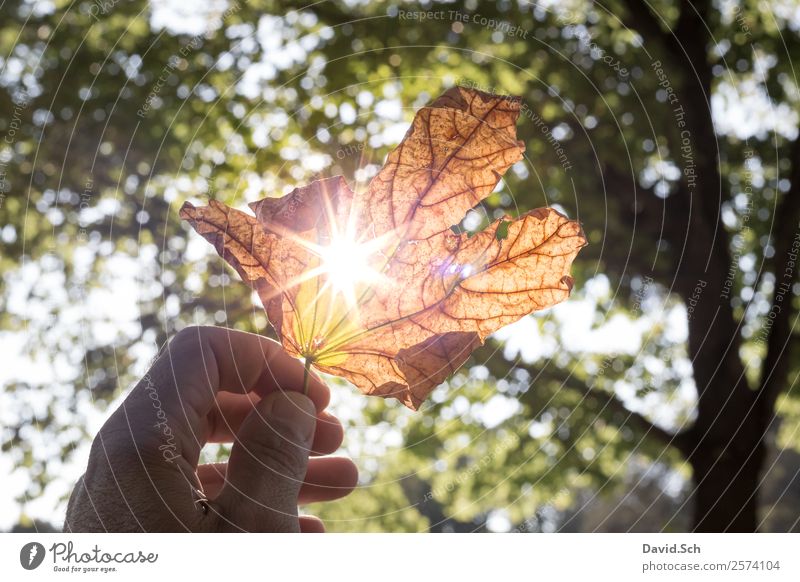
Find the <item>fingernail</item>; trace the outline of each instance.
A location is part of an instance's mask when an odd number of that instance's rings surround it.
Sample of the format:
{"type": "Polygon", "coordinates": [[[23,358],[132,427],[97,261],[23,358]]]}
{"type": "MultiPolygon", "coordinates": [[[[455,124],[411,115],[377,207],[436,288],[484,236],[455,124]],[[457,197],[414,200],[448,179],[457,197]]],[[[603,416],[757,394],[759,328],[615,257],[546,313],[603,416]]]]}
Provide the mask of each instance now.
{"type": "Polygon", "coordinates": [[[314,403],[307,397],[301,393],[292,391],[282,391],[275,394],[270,412],[273,416],[282,420],[296,432],[297,436],[305,440],[310,440],[314,433],[316,426],[316,411],[314,403]]]}

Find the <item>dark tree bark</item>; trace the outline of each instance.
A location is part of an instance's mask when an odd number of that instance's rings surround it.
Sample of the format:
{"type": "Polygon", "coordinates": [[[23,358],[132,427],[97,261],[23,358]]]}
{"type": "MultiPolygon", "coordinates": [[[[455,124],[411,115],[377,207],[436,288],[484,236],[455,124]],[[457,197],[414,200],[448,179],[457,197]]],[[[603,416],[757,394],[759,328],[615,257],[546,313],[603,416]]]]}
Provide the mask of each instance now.
{"type": "MultiPolygon", "coordinates": [[[[752,532],[758,529],[758,488],[766,452],[765,436],[772,421],[776,396],[786,387],[788,371],[788,349],[795,317],[789,304],[782,305],[767,337],[768,348],[759,385],[751,389],[740,358],[741,326],[732,309],[729,277],[731,264],[730,240],[721,219],[721,202],[729,198],[720,168],[719,146],[712,120],[710,102],[712,75],[708,60],[709,29],[707,0],[682,2],[680,17],[671,29],[640,0],[625,0],[627,25],[641,34],[647,44],[669,55],[664,61],[686,115],[686,130],[673,133],[670,149],[679,153],[689,140],[691,159],[696,169],[693,180],[685,176],[674,196],[679,204],[666,205],[666,222],[679,223],[687,218],[674,210],[688,206],[690,218],[685,230],[678,237],[674,231],[665,233],[674,249],[685,249],[669,280],[663,276],[660,282],[689,301],[701,280],[704,284],[700,304],[689,321],[689,352],[698,393],[697,422],[674,441],[693,467],[695,532],[752,532]]],[[[770,269],[780,279],[800,217],[800,144],[792,147],[791,190],[785,194],[776,221],[775,259],[770,269]]]]}

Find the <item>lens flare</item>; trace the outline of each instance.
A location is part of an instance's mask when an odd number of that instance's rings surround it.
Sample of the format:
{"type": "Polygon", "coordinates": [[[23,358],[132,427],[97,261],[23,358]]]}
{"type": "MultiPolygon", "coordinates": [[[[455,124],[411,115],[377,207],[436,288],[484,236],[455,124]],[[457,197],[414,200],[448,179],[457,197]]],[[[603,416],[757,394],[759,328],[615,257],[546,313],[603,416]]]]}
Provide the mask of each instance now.
{"type": "Polygon", "coordinates": [[[362,244],[348,237],[337,237],[327,245],[318,247],[317,251],[321,261],[321,270],[326,276],[334,290],[350,296],[350,291],[359,284],[372,282],[376,279],[377,274],[370,265],[371,256],[373,251],[368,244],[362,244]]]}
{"type": "Polygon", "coordinates": [[[385,270],[390,257],[397,248],[401,238],[397,231],[389,231],[376,237],[357,217],[355,207],[335,209],[329,196],[322,199],[325,215],[316,241],[287,230],[281,233],[317,258],[309,263],[313,266],[287,284],[285,288],[298,288],[298,296],[302,296],[302,308],[296,311],[296,335],[300,342],[299,350],[303,355],[317,361],[335,356],[336,349],[357,335],[360,318],[360,308],[385,286],[393,284],[385,270]]]}

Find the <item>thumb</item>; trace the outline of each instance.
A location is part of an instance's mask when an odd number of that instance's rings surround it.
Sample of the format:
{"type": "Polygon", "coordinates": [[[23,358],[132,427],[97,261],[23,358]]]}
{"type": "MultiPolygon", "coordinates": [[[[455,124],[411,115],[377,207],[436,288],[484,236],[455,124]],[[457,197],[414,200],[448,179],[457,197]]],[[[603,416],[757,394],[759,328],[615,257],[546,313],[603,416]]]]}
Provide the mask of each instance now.
{"type": "Polygon", "coordinates": [[[299,531],[298,514],[298,496],[306,471],[316,425],[316,410],[312,401],[299,392],[281,391],[271,394],[260,401],[242,423],[230,455],[225,485],[216,500],[221,507],[223,516],[227,517],[235,527],[249,531],[282,532],[299,531]]]}

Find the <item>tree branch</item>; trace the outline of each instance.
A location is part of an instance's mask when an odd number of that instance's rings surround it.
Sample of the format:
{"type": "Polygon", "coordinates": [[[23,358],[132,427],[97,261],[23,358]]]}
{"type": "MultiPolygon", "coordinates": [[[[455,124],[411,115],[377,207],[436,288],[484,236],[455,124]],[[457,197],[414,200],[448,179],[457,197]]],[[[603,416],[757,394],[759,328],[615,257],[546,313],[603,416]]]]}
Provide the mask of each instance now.
{"type": "Polygon", "coordinates": [[[428,519],[429,525],[428,532],[439,533],[473,533],[486,531],[485,520],[479,516],[471,521],[461,521],[445,513],[444,509],[435,497],[430,483],[422,479],[416,474],[407,474],[400,479],[400,485],[410,507],[414,507],[420,514],[428,519]]]}
{"type": "Polygon", "coordinates": [[[641,414],[630,410],[625,405],[622,400],[612,393],[597,389],[581,382],[576,381],[572,377],[561,382],[563,386],[580,394],[584,397],[593,400],[604,409],[626,415],[623,424],[629,423],[636,426],[648,436],[654,437],[664,444],[670,446],[674,446],[685,454],[689,453],[687,438],[684,432],[673,433],[657,425],[641,414]]]}
{"type": "Polygon", "coordinates": [[[688,431],[673,433],[657,425],[641,414],[627,408],[622,400],[612,393],[595,388],[571,375],[565,377],[546,373],[543,369],[517,362],[516,367],[525,369],[532,378],[540,380],[549,380],[557,383],[562,387],[570,390],[579,394],[585,399],[591,400],[603,410],[623,415],[624,419],[621,425],[629,424],[635,426],[647,436],[655,438],[666,446],[675,446],[685,455],[690,452],[689,443],[687,439],[688,431]]]}
{"type": "MultiPolygon", "coordinates": [[[[670,432],[656,425],[642,415],[627,408],[622,401],[614,394],[601,390],[593,388],[571,374],[566,376],[560,373],[551,373],[544,368],[518,361],[513,363],[516,368],[523,369],[536,381],[553,382],[577,393],[601,406],[603,410],[620,413],[626,417],[623,424],[629,422],[636,426],[648,435],[656,438],[664,444],[677,447],[681,452],[686,453],[688,431],[682,431],[676,434],[670,432]]],[[[474,357],[489,369],[491,374],[507,374],[509,362],[504,359],[498,361],[492,358],[497,350],[497,346],[488,342],[473,352],[474,357]]]]}

